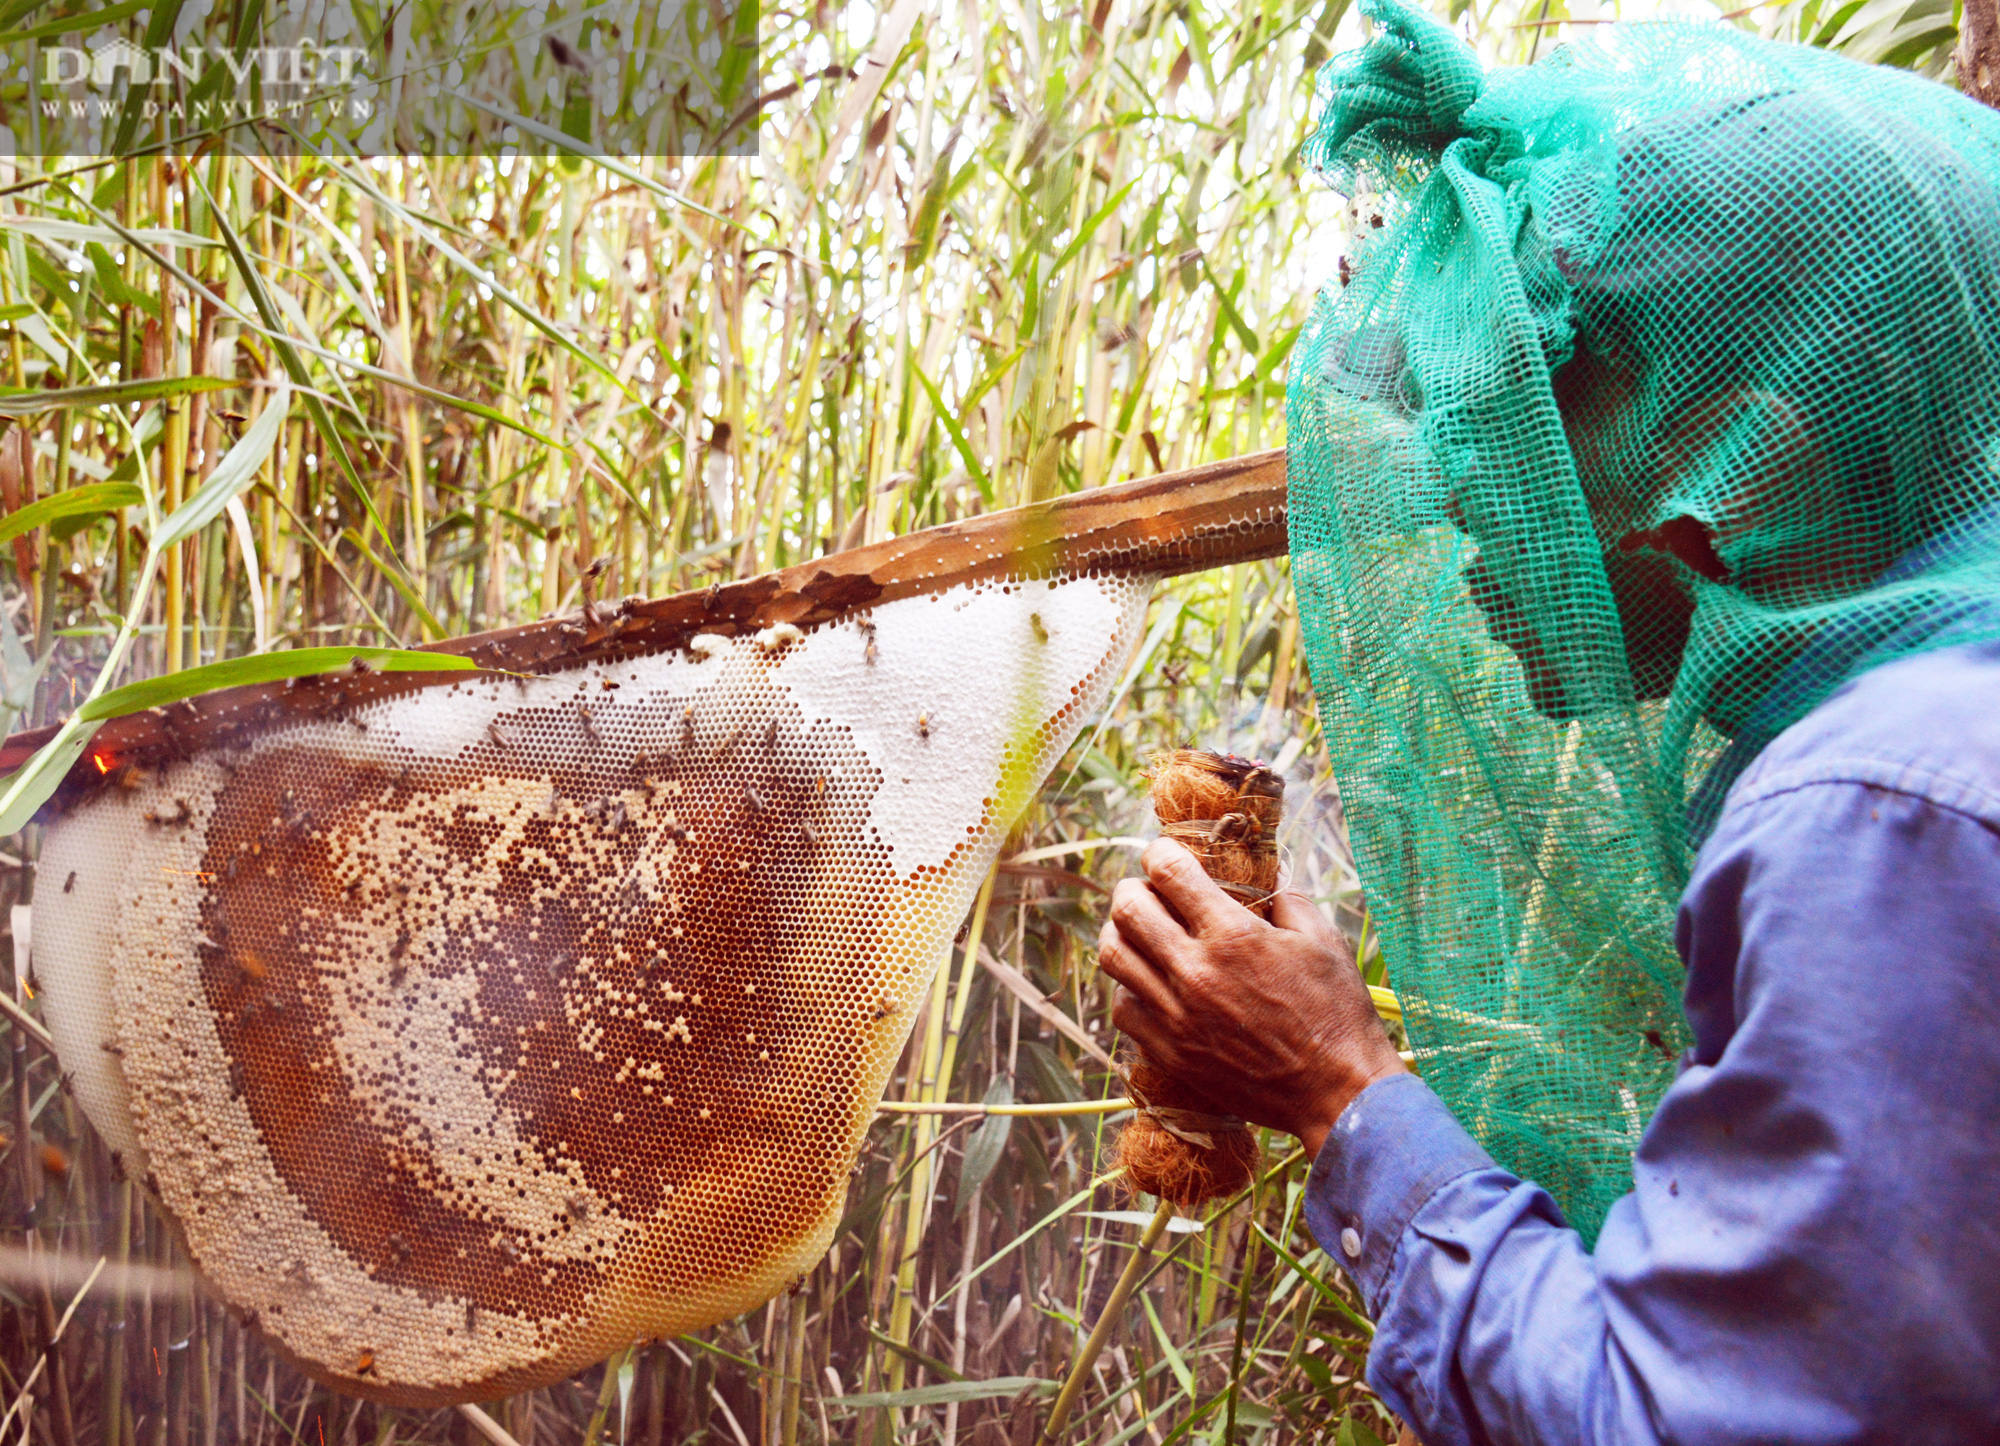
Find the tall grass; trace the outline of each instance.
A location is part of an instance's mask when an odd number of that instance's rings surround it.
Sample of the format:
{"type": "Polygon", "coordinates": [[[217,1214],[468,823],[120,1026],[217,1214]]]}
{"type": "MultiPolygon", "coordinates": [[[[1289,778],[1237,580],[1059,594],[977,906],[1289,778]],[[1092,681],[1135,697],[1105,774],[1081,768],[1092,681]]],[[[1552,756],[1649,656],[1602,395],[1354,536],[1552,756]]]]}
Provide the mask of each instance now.
{"type": "MultiPolygon", "coordinates": [[[[598,596],[696,587],[979,511],[1282,443],[1283,365],[1314,285],[1337,267],[1348,217],[1297,166],[1315,63],[1359,32],[1345,0],[1094,0],[1084,9],[890,2],[883,7],[767,13],[759,157],[703,160],[54,160],[0,177],[0,384],[31,391],[166,377],[222,377],[230,387],[117,408],[80,400],[24,413],[0,439],[0,507],[142,473],[168,506],[192,493],[288,377],[303,388],[244,505],[167,552],[120,682],[257,651],[331,643],[405,643],[529,619],[598,596]]],[[[1106,1178],[1106,1113],[1008,1117],[886,1111],[868,1139],[834,1248],[795,1292],[734,1323],[637,1349],[567,1384],[487,1407],[516,1441],[795,1443],[840,1439],[1026,1443],[1137,1239],[1147,1211],[1106,1178]]],[[[1128,687],[1061,766],[1017,833],[916,1027],[889,1100],[1086,1102],[1116,1095],[1107,989],[1093,957],[1103,894],[1146,824],[1137,775],[1149,750],[1191,740],[1266,755],[1293,777],[1293,877],[1361,932],[1281,563],[1186,578],[1162,590],[1128,687]]],[[[12,1236],[0,1281],[0,1398],[13,1402],[91,1265],[109,1261],[24,1402],[26,1435],[51,1444],[475,1440],[471,1420],[337,1399],[280,1363],[194,1288],[168,1227],[90,1133],[50,1058],[10,1024],[13,1120],[0,1199],[12,1236]]],[[[1250,1195],[1170,1234],[1091,1376],[1067,1440],[1392,1439],[1398,1427],[1360,1381],[1370,1327],[1298,1219],[1306,1166],[1278,1138],[1250,1195]]],[[[61,719],[96,678],[137,587],[146,518],[132,507],[11,542],[0,706],[20,725],[61,719]]],[[[1495,1],[1457,16],[1500,59],[1550,43],[1566,0],[1495,1]]],[[[0,904],[33,900],[35,829],[0,867],[0,904]]]]}

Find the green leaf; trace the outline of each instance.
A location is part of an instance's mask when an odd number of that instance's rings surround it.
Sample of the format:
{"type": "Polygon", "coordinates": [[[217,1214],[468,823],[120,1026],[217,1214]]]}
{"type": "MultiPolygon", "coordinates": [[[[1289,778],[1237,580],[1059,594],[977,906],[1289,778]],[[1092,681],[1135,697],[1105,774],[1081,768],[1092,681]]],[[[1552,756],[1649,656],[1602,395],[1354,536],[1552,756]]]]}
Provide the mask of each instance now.
{"type": "MultiPolygon", "coordinates": [[[[1149,1226],[1154,1218],[1151,1210],[1107,1210],[1078,1212],[1081,1217],[1101,1220],[1143,1228],[1149,1226]]],[[[1198,1233],[1205,1228],[1204,1222],[1177,1216],[1168,1221],[1166,1229],[1170,1234],[1183,1234],[1198,1233]]]]}
{"type": "Polygon", "coordinates": [[[459,655],[403,649],[355,647],[316,647],[238,657],[126,685],[103,694],[80,709],[76,717],[88,722],[100,721],[225,688],[337,671],[359,660],[378,671],[478,671],[476,663],[459,655]]]}
{"type": "Polygon", "coordinates": [[[1050,1102],[1076,1103],[1083,1101],[1084,1095],[1075,1078],[1047,1046],[1037,1041],[1023,1040],[1020,1051],[1027,1059],[1044,1099],[1050,1102]]]}
{"type": "Polygon", "coordinates": [[[0,812],[0,835],[15,833],[25,826],[53,793],[86,749],[99,724],[72,719],[65,727],[14,774],[9,776],[0,797],[8,800],[0,812]]]}
{"type": "MultiPolygon", "coordinates": [[[[372,523],[388,543],[388,535],[376,510],[371,489],[362,479],[343,440],[322,400],[312,388],[310,375],[258,270],[221,210],[203,186],[202,193],[209,204],[211,216],[288,375],[301,390],[307,414],[315,432],[335,458],[345,478],[362,503],[372,523]]],[[[199,176],[190,171],[190,176],[199,187],[199,176]]]]}
{"type": "MultiPolygon", "coordinates": [[[[112,155],[125,156],[132,152],[140,123],[151,100],[150,87],[128,86],[115,138],[109,149],[112,155]]],[[[151,8],[141,47],[151,52],[166,46],[173,38],[185,0],[158,0],[151,8]]]]}
{"type": "Polygon", "coordinates": [[[32,700],[34,689],[56,654],[54,648],[45,649],[39,659],[31,659],[6,610],[0,607],[0,735],[11,732],[16,719],[25,711],[32,700]]]}
{"type": "Polygon", "coordinates": [[[1112,217],[1140,178],[1135,177],[1111,197],[1105,205],[1087,219],[1050,268],[1051,274],[1061,271],[1084,247],[1099,228],[1112,217]]]}
{"type": "Polygon", "coordinates": [[[1324,1399],[1330,1402],[1337,1400],[1341,1393],[1341,1384],[1335,1381],[1331,1367],[1321,1358],[1311,1355],[1301,1355],[1297,1363],[1301,1371],[1311,1382],[1316,1392],[1324,1399]]]}
{"type": "MultiPolygon", "coordinates": [[[[979,1266],[963,1276],[933,1302],[933,1310],[939,1308],[991,1268],[1025,1245],[1045,1229],[1072,1213],[1092,1196],[1103,1181],[1097,1180],[1085,1185],[1082,1189],[1058,1205],[1026,1231],[1019,1234],[979,1266]]],[[[1023,1048],[1028,1047],[1028,1042],[1023,1040],[1023,1048]]]]}
{"type": "MultiPolygon", "coordinates": [[[[1010,1135],[1014,1116],[992,1114],[972,1134],[965,1144],[959,1175],[957,1209],[964,1211],[1002,1158],[1010,1135]]],[[[987,1105],[1014,1103],[1011,1082],[1006,1075],[995,1077],[983,1098],[987,1105]]]]}
{"type": "Polygon", "coordinates": [[[977,1381],[948,1382],[891,1392],[863,1393],[823,1400],[829,1410],[850,1411],[881,1407],[923,1406],[1018,1396],[1027,1390],[1040,1397],[1052,1394],[1057,1390],[1057,1382],[1033,1377],[1013,1376],[977,1381]]]}
{"type": "Polygon", "coordinates": [[[565,97],[559,123],[563,132],[580,143],[582,149],[594,148],[594,115],[589,87],[579,77],[565,77],[565,97]]]}
{"type": "Polygon", "coordinates": [[[868,1335],[886,1349],[915,1365],[930,1371],[948,1381],[962,1382],[968,1379],[961,1373],[942,1361],[898,1341],[872,1324],[867,1327],[868,1335]]]}
{"type": "Polygon", "coordinates": [[[1238,272],[1234,288],[1223,288],[1204,252],[1200,265],[1210,282],[1224,318],[1236,333],[1247,350],[1254,355],[1260,351],[1259,339],[1239,313],[1233,303],[1234,296],[1241,289],[1244,278],[1242,271],[1238,272]]]}
{"type": "Polygon", "coordinates": [[[983,500],[990,504],[993,500],[992,484],[960,423],[946,407],[938,390],[918,363],[913,358],[909,364],[912,372],[917,378],[931,400],[934,413],[948,432],[968,472],[978,484],[983,500]]]}
{"type": "MultiPolygon", "coordinates": [[[[123,238],[109,227],[51,217],[23,216],[0,219],[0,230],[17,231],[42,239],[73,243],[118,244],[123,238]]],[[[191,249],[218,248],[220,243],[210,238],[176,228],[141,228],[131,233],[150,245],[191,249]]],[[[8,36],[10,44],[19,37],[8,36]]]]}
{"type": "Polygon", "coordinates": [[[1347,1303],[1336,1290],[1282,1244],[1259,1223],[1253,1222],[1253,1230],[1264,1243],[1311,1287],[1324,1303],[1332,1307],[1371,1338],[1375,1330],[1374,1324],[1347,1303]]]}
{"type": "MultiPolygon", "coordinates": [[[[1236,1417],[1239,1425],[1259,1429],[1275,1424],[1276,1415],[1269,1407],[1259,1402],[1239,1398],[1236,1404],[1236,1417]]],[[[1379,1440],[1369,1433],[1358,1446],[1383,1446],[1379,1440]]]]}
{"type": "Polygon", "coordinates": [[[913,269],[922,265],[929,258],[951,187],[950,163],[963,131],[963,119],[952,129],[934,161],[931,174],[919,207],[905,266],[913,269]]]}
{"type": "Polygon", "coordinates": [[[19,31],[9,30],[5,38],[10,45],[36,40],[52,39],[74,32],[85,35],[151,9],[156,0],[125,0],[117,4],[19,31]]]}
{"type": "MultiPolygon", "coordinates": [[[[1351,1415],[1343,1421],[1335,1439],[1336,1446],[1383,1446],[1381,1439],[1374,1431],[1351,1415]]],[[[1243,1414],[1239,1409],[1239,1415],[1243,1414]]]]}
{"type": "Polygon", "coordinates": [[[364,559],[371,564],[403,599],[434,638],[442,638],[448,634],[444,626],[427,605],[422,595],[411,582],[406,580],[399,569],[390,566],[370,547],[366,539],[356,528],[343,529],[342,537],[359,551],[364,559]]]}
{"type": "Polygon", "coordinates": [[[46,7],[50,0],[7,0],[0,4],[0,31],[7,31],[18,25],[36,12],[46,7]]]}
{"type": "Polygon", "coordinates": [[[158,535],[151,540],[155,549],[162,549],[193,534],[221,514],[231,499],[255,482],[262,464],[275,445],[289,411],[292,392],[288,386],[277,389],[260,415],[216,466],[207,481],[163,522],[158,535]]]}
{"type": "Polygon", "coordinates": [[[22,418],[59,408],[129,403],[239,387],[241,382],[219,377],[193,376],[154,378],[92,386],[46,390],[0,387],[0,416],[22,418]]]}
{"type": "Polygon", "coordinates": [[[1153,1304],[1150,1293],[1140,1290],[1138,1294],[1163,1356],[1185,1395],[1192,1399],[1196,1393],[1191,1371],[1166,1330],[1153,1304]]]}
{"type": "Polygon", "coordinates": [[[145,501],[142,489],[132,483],[102,482],[88,484],[46,497],[19,510],[0,521],[0,543],[4,543],[60,518],[95,516],[129,506],[140,505],[145,501]]]}

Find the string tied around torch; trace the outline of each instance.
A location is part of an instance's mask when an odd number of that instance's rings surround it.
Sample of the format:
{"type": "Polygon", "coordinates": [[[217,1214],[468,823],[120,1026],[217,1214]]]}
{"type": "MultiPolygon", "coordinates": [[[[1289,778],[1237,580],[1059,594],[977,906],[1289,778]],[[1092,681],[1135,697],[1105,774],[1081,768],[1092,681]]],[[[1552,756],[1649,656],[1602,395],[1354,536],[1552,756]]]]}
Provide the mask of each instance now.
{"type": "Polygon", "coordinates": [[[1134,1083],[1129,1070],[1126,1075],[1127,1094],[1135,1101],[1137,1114],[1176,1138],[1201,1150],[1214,1150],[1221,1132],[1246,1128],[1246,1121],[1238,1116],[1205,1112],[1188,1108],[1152,1103],[1144,1094],[1142,1085],[1134,1083]]]}
{"type": "Polygon", "coordinates": [[[1279,880],[1272,888],[1264,889],[1227,879],[1214,879],[1218,887],[1261,916],[1265,905],[1286,887],[1290,871],[1284,864],[1276,838],[1255,815],[1231,811],[1218,818],[1182,820],[1161,825],[1161,835],[1188,846],[1199,854],[1203,851],[1195,845],[1230,844],[1242,849],[1252,860],[1280,857],[1279,880]]]}

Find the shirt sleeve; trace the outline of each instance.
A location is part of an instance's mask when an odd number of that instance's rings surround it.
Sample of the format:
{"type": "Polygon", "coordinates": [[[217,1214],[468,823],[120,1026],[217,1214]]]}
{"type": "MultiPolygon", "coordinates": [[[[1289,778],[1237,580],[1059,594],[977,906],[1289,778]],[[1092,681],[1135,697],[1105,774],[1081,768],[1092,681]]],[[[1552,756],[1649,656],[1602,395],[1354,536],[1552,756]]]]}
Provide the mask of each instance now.
{"type": "Polygon", "coordinates": [[[1305,1213],[1320,1243],[1355,1279],[1377,1323],[1367,1377],[1428,1446],[1458,1443],[1975,1441],[2000,1436],[2000,1164],[1991,1143],[2000,1087],[2000,834],[1976,812],[1875,783],[1821,780],[1732,806],[1699,861],[1678,918],[1696,1046],[1647,1127],[1635,1160],[1635,1189],[1611,1210],[1592,1255],[1542,1189],[1495,1166],[1420,1079],[1405,1075],[1374,1084],[1344,1112],[1314,1165],[1305,1213]]]}

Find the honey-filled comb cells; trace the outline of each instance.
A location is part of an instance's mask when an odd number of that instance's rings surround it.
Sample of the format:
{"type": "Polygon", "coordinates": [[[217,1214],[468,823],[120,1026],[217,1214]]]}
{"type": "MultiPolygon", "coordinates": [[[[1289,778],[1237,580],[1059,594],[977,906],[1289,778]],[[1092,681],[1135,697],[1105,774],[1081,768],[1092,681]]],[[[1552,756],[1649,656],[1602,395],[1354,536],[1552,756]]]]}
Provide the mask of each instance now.
{"type": "Polygon", "coordinates": [[[921,996],[1017,813],[1115,683],[1143,627],[1147,574],[985,578],[878,603],[803,628],[786,623],[531,675],[479,674],[275,724],[150,766],[124,766],[57,815],[43,845],[36,925],[36,961],[51,1029],[86,1113],[173,1217],[212,1290],[305,1369],[338,1388],[406,1405],[486,1400],[560,1379],[638,1337],[679,1333],[750,1309],[790,1283],[823,1254],[842,1207],[850,1168],[921,996]]]}

